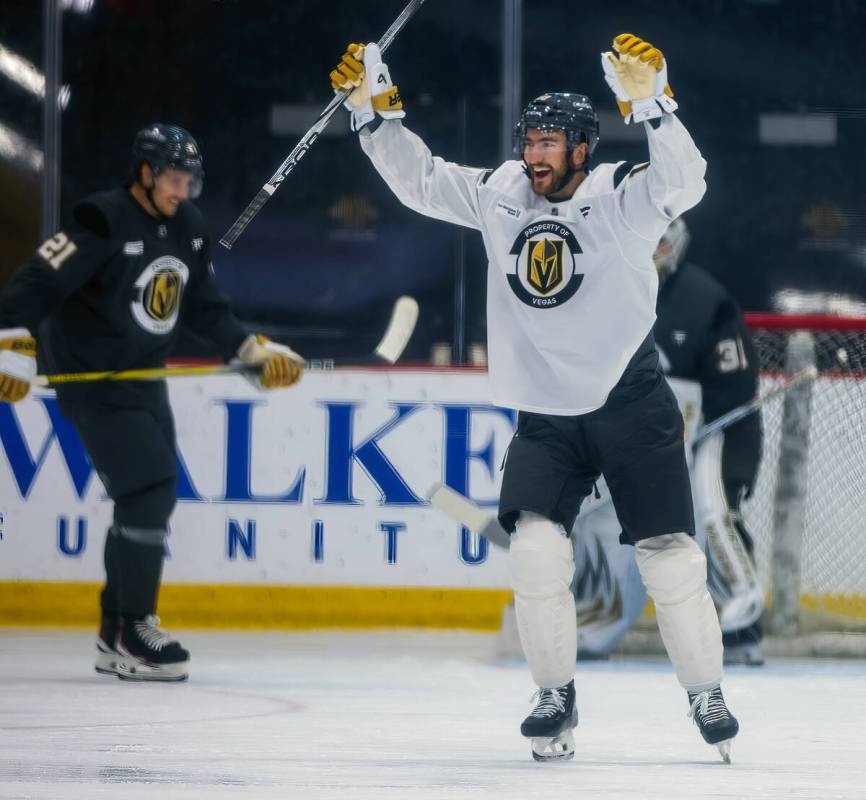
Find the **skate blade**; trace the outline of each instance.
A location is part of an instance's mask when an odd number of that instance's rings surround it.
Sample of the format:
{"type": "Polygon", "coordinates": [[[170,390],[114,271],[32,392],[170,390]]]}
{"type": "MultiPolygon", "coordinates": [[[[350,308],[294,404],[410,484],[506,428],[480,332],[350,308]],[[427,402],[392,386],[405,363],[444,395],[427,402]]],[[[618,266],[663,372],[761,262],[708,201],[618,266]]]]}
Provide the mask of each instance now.
{"type": "Polygon", "coordinates": [[[717,743],[717,747],[724,763],[729,765],[731,762],[731,746],[732,740],[730,739],[717,743]]]}
{"type": "Polygon", "coordinates": [[[118,678],[127,681],[147,681],[180,682],[188,679],[188,661],[167,665],[150,665],[134,659],[120,657],[116,665],[116,673],[118,678]]]}
{"type": "Polygon", "coordinates": [[[533,737],[532,742],[532,754],[534,759],[539,762],[560,761],[570,760],[574,758],[575,750],[574,739],[571,729],[554,737],[533,737]]]}

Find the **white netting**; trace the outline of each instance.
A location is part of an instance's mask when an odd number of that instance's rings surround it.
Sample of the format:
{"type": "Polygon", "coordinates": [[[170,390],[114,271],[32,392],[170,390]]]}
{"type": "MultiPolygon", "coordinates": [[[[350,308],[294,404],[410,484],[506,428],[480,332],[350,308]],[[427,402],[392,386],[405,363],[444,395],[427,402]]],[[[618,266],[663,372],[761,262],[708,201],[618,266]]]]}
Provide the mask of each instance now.
{"type": "Polygon", "coordinates": [[[753,315],[750,320],[761,363],[760,394],[780,384],[785,376],[811,363],[819,369],[816,381],[805,381],[763,405],[764,451],[755,491],[744,507],[744,519],[755,539],[758,570],[771,596],[770,627],[781,633],[814,630],[866,630],[866,379],[866,320],[790,319],[753,315]]]}

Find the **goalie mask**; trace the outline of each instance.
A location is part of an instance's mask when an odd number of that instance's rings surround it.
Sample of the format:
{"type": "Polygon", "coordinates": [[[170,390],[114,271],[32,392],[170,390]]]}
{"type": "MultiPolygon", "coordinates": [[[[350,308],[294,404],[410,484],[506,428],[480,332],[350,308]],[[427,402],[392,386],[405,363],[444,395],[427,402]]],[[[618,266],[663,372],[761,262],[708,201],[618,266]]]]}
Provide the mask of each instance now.
{"type": "Polygon", "coordinates": [[[676,271],[684,256],[690,241],[690,235],[684,220],[680,217],[673,221],[662,236],[653,255],[653,260],[662,282],[676,271]]]}
{"type": "Polygon", "coordinates": [[[569,150],[583,142],[587,142],[587,155],[584,165],[585,167],[599,140],[599,122],[590,100],[585,95],[568,93],[546,93],[532,100],[523,111],[514,131],[514,147],[516,153],[523,154],[526,129],[549,130],[561,130],[565,133],[569,150]]]}
{"type": "Polygon", "coordinates": [[[194,138],[184,129],[178,126],[155,123],[137,132],[132,148],[133,164],[133,174],[137,179],[141,163],[147,163],[156,177],[162,170],[171,169],[190,173],[193,177],[190,187],[190,199],[196,199],[201,193],[204,176],[202,155],[194,138]]]}

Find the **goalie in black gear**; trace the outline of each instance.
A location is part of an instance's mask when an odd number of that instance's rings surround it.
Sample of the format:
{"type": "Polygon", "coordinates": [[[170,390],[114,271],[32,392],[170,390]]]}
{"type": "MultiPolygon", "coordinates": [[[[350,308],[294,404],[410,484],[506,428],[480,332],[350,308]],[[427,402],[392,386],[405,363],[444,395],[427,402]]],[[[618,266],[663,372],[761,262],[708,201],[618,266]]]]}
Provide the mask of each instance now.
{"type": "MultiPolygon", "coordinates": [[[[188,199],[202,190],[202,156],[195,141],[183,128],[155,123],[137,134],[133,147],[132,177],[128,185],[87,197],[76,205],[68,225],[40,246],[35,256],[18,269],[0,299],[0,401],[15,402],[25,397],[36,370],[36,335],[38,331],[40,364],[51,374],[164,367],[181,323],[214,344],[223,358],[263,365],[257,383],[262,389],[290,385],[301,378],[303,361],[292,349],[246,333],[214,283],[208,232],[202,215],[188,199]]],[[[107,381],[57,385],[59,409],[75,425],[93,464],[114,503],[114,519],[104,543],[106,582],[101,595],[101,615],[96,671],[136,680],[185,680],[189,653],[160,628],[155,614],[168,524],[176,499],[177,465],[174,424],[165,381],[107,381]]]]}
{"type": "MultiPolygon", "coordinates": [[[[757,392],[758,361],[739,307],[725,289],[700,267],[682,262],[690,237],[683,218],[674,221],[659,243],[655,257],[660,279],[655,336],[662,364],[685,418],[687,446],[700,420],[705,424],[754,398],[757,392]]],[[[690,464],[696,512],[697,536],[707,547],[709,587],[718,608],[726,663],[762,664],[760,617],[765,603],[755,571],[752,540],[740,514],[741,503],[751,495],[760,461],[762,437],[759,411],[700,443],[694,450],[690,464]]],[[[574,588],[578,618],[578,658],[603,658],[636,622],[648,599],[631,552],[619,546],[620,525],[603,484],[598,498],[587,498],[574,528],[576,570],[574,588]]]]}

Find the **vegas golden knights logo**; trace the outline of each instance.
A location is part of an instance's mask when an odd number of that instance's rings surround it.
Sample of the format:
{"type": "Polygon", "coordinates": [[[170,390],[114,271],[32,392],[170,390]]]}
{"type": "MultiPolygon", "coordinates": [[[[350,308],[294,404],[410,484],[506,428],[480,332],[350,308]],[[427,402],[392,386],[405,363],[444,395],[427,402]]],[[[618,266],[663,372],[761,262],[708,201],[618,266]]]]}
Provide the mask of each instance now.
{"type": "Polygon", "coordinates": [[[563,240],[551,240],[546,238],[531,243],[527,250],[527,283],[542,295],[546,295],[557,289],[563,281],[563,240]]]}
{"type": "Polygon", "coordinates": [[[189,269],[185,263],[174,256],[166,255],[157,258],[146,266],[134,283],[135,295],[130,304],[130,310],[135,321],[145,330],[152,334],[163,335],[170,333],[175,326],[180,310],[184,288],[190,278],[189,269]]]}
{"type": "Polygon", "coordinates": [[[181,276],[176,272],[171,271],[167,272],[160,272],[153,275],[145,288],[142,299],[144,307],[148,315],[157,321],[164,321],[172,317],[178,307],[181,291],[181,276]]]}
{"type": "Polygon", "coordinates": [[[519,301],[536,309],[552,309],[566,303],[575,295],[582,283],[584,275],[577,271],[577,258],[583,251],[572,230],[558,220],[544,218],[532,221],[517,235],[509,252],[514,258],[514,268],[505,275],[509,286],[519,301]]]}

